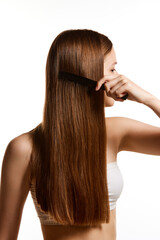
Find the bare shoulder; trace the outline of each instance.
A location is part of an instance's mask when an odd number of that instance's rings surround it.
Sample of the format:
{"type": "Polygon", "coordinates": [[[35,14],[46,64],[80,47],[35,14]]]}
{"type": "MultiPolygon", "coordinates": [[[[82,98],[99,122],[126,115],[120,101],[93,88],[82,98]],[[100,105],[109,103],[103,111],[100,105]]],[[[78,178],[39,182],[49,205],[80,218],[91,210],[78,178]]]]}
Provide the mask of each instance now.
{"type": "Polygon", "coordinates": [[[2,167],[1,171],[2,175],[2,180],[1,184],[7,188],[8,185],[9,187],[9,183],[12,183],[12,187],[17,186],[14,188],[18,189],[17,185],[18,186],[22,185],[24,190],[25,188],[27,193],[30,183],[30,174],[31,172],[30,163],[32,148],[32,142],[29,134],[28,133],[24,133],[12,139],[8,144],[5,151],[2,163],[2,167]]]}
{"type": "Polygon", "coordinates": [[[109,123],[116,123],[120,121],[123,121],[123,119],[129,119],[129,118],[117,116],[113,116],[115,117],[105,117],[105,118],[108,124],[109,123]]]}
{"type": "Polygon", "coordinates": [[[24,133],[12,139],[8,144],[6,148],[2,163],[0,190],[0,239],[17,239],[18,232],[20,224],[22,213],[23,207],[29,191],[30,187],[30,157],[32,146],[30,137],[28,133],[24,133]]]}
{"type": "Polygon", "coordinates": [[[126,125],[127,120],[129,120],[129,119],[124,117],[120,117],[116,116],[118,117],[107,117],[105,118],[106,122],[107,139],[111,142],[111,143],[116,145],[116,152],[118,153],[120,150],[120,146],[122,142],[124,134],[124,130],[126,125]]]}
{"type": "MultiPolygon", "coordinates": [[[[7,149],[8,147],[8,151],[11,151],[16,153],[23,154],[25,157],[26,155],[26,160],[27,160],[27,156],[29,157],[31,153],[32,149],[32,140],[30,135],[27,131],[26,133],[22,133],[22,134],[17,136],[11,140],[8,144],[7,149]]],[[[29,159],[28,160],[29,162],[29,159]]]]}
{"type": "Polygon", "coordinates": [[[106,118],[107,131],[110,138],[117,139],[118,143],[118,152],[121,151],[129,151],[153,155],[160,155],[160,149],[159,145],[160,139],[160,127],[149,124],[144,122],[129,118],[125,117],[108,117],[110,118],[106,118]]]}
{"type": "Polygon", "coordinates": [[[106,120],[106,124],[107,128],[106,128],[108,135],[108,137],[113,138],[120,138],[122,129],[121,128],[123,123],[123,119],[125,118],[121,117],[106,117],[105,120],[106,120]]]}
{"type": "Polygon", "coordinates": [[[10,141],[7,146],[5,152],[4,156],[2,169],[11,169],[11,166],[17,166],[17,170],[20,172],[28,172],[29,175],[30,167],[30,163],[32,148],[32,141],[29,133],[24,133],[18,136],[17,136],[10,141]]]}

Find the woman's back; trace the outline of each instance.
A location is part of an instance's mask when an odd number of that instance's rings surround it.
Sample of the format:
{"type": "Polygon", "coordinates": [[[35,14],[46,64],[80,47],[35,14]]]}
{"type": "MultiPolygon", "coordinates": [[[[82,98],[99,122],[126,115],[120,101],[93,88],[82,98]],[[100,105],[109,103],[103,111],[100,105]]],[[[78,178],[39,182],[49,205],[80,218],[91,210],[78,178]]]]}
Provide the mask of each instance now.
{"type": "Polygon", "coordinates": [[[116,238],[116,208],[110,212],[110,223],[100,224],[99,227],[89,227],[81,226],[83,227],[75,226],[61,226],[43,225],[41,224],[42,231],[44,239],[45,240],[54,240],[52,239],[59,240],[98,240],[96,239],[103,240],[115,240],[116,238]]]}

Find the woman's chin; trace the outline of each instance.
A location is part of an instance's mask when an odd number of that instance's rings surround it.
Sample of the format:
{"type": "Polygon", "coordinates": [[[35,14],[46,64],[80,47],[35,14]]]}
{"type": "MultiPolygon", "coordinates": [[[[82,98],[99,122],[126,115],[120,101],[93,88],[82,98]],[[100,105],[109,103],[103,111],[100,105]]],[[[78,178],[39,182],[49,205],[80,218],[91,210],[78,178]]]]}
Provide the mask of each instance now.
{"type": "Polygon", "coordinates": [[[104,106],[106,107],[110,107],[114,105],[115,101],[113,98],[109,97],[108,96],[107,102],[106,100],[104,106]]]}

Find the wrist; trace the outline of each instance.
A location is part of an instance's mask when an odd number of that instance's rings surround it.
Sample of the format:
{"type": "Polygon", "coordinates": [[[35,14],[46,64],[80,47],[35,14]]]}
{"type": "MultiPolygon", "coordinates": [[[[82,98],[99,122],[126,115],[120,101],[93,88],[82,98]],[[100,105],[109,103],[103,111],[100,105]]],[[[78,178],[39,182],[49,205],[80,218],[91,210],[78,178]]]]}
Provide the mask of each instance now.
{"type": "Polygon", "coordinates": [[[149,107],[156,113],[159,118],[160,118],[160,99],[159,99],[154,96],[152,96],[146,100],[144,104],[149,107]]]}
{"type": "Polygon", "coordinates": [[[159,100],[160,101],[159,99],[158,99],[153,95],[149,93],[146,97],[142,102],[143,104],[149,107],[152,106],[153,103],[158,101],[159,100]]]}

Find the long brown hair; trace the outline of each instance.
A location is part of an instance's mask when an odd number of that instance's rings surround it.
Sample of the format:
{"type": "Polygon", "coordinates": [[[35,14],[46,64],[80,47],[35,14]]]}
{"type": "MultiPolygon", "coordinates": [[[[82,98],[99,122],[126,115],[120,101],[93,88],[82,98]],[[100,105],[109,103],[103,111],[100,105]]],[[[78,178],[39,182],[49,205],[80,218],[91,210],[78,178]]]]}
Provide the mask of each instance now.
{"type": "Polygon", "coordinates": [[[59,78],[59,72],[64,71],[83,76],[96,81],[103,77],[104,63],[104,56],[110,52],[112,48],[112,43],[109,38],[93,30],[81,29],[63,31],[56,37],[51,46],[48,54],[46,66],[46,79],[45,100],[43,114],[43,121],[29,132],[31,136],[33,144],[31,159],[31,179],[36,179],[36,191],[37,201],[43,211],[47,212],[54,218],[57,223],[64,225],[83,225],[87,226],[96,225],[102,223],[108,223],[110,216],[107,181],[106,136],[105,114],[104,101],[104,91],[102,90],[89,92],[87,87],[80,84],[59,78]]]}

